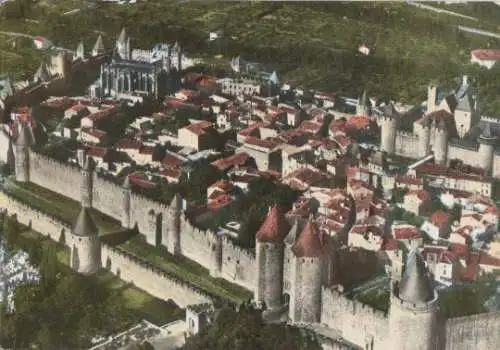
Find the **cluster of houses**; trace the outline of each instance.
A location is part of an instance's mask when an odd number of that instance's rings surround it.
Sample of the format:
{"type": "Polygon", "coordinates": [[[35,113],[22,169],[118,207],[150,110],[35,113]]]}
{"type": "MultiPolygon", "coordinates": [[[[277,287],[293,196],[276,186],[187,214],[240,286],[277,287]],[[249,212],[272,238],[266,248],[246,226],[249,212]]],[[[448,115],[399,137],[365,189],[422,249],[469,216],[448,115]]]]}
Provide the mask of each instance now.
{"type": "MultiPolygon", "coordinates": [[[[264,177],[286,185],[301,192],[301,196],[286,215],[291,220],[315,216],[325,232],[342,238],[343,244],[350,249],[372,251],[382,263],[393,267],[403,263],[402,252],[419,247],[437,281],[444,286],[475,280],[500,268],[500,242],[497,238],[498,208],[491,198],[494,194],[494,180],[479,169],[433,164],[432,159],[412,164],[409,160],[402,166],[402,161],[379,150],[378,146],[364,141],[365,137],[377,138],[379,131],[379,118],[365,92],[357,101],[333,94],[303,89],[289,82],[280,85],[276,72],[270,73],[266,79],[234,73],[222,78],[191,72],[184,75],[181,88],[165,97],[157,111],[136,118],[130,122],[124,135],[117,139],[109,136],[109,121],[125,107],[116,99],[102,99],[59,97],[49,98],[41,104],[53,115],[59,115],[57,127],[52,132],[53,137],[74,140],[93,158],[98,170],[118,177],[124,170],[134,168],[130,173],[130,181],[139,188],[154,188],[159,182],[178,183],[184,173],[188,175],[193,163],[205,162],[224,174],[225,180],[218,180],[208,187],[203,213],[217,212],[236,200],[233,189],[237,187],[245,193],[253,180],[264,177]],[[183,127],[173,130],[167,126],[175,121],[179,112],[192,116],[183,127]],[[390,213],[399,211],[400,217],[391,219],[390,213]]],[[[21,111],[13,110],[12,117],[14,122],[22,117],[34,123],[33,109],[21,111]]],[[[238,235],[239,223],[230,221],[222,230],[233,237],[238,235]]],[[[407,110],[408,106],[389,104],[383,108],[407,110]]]]}

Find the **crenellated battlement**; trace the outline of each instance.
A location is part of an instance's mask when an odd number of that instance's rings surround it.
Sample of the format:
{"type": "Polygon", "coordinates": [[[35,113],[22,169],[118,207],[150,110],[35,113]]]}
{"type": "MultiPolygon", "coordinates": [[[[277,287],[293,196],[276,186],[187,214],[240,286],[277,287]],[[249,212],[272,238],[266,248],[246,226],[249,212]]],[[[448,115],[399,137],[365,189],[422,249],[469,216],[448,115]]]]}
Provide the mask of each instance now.
{"type": "Polygon", "coordinates": [[[344,312],[348,312],[352,316],[360,317],[362,315],[368,313],[379,319],[383,320],[387,319],[388,314],[384,311],[378,310],[367,304],[355,299],[349,299],[345,294],[334,287],[330,287],[322,286],[322,292],[324,296],[323,301],[326,298],[333,301],[337,304],[337,308],[344,310],[344,312]]]}

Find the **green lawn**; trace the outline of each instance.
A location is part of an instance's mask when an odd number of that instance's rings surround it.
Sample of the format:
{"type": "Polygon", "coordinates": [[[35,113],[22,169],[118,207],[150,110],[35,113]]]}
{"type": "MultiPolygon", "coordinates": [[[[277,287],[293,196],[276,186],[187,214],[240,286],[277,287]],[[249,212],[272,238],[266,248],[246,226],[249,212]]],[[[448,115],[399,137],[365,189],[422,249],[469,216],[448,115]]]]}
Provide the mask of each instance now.
{"type": "MultiPolygon", "coordinates": [[[[101,269],[96,276],[98,280],[111,289],[119,289],[122,295],[124,304],[126,308],[131,310],[138,318],[142,318],[159,325],[161,325],[184,317],[184,311],[175,305],[174,301],[164,301],[154,297],[134,286],[124,282],[107,270],[101,269]]],[[[27,250],[27,245],[32,244],[40,244],[41,240],[46,244],[52,244],[57,246],[57,253],[59,261],[65,266],[69,266],[70,258],[70,250],[45,237],[39,233],[31,230],[23,229],[20,235],[23,238],[17,242],[20,249],[27,250]]]]}
{"type": "MultiPolygon", "coordinates": [[[[32,183],[12,183],[8,182],[4,187],[7,192],[12,194],[17,198],[24,202],[29,203],[33,206],[68,223],[73,224],[81,210],[80,203],[32,183]]],[[[122,231],[121,224],[117,221],[91,208],[92,215],[100,231],[101,235],[122,231]]]]}
{"type": "Polygon", "coordinates": [[[237,303],[247,300],[252,297],[252,293],[244,288],[229,282],[223,279],[210,277],[208,270],[200,265],[184,257],[172,256],[165,251],[147,244],[141,236],[136,236],[119,247],[123,249],[145,259],[161,269],[188,282],[193,284],[205,291],[230,300],[237,303]]]}

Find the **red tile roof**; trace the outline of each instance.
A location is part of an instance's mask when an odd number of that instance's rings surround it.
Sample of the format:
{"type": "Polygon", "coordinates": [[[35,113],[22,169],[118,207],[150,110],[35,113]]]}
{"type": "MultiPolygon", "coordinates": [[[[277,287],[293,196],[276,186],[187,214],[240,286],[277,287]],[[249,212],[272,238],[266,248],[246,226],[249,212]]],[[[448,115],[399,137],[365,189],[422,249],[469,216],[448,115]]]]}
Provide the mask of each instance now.
{"type": "Polygon", "coordinates": [[[276,204],[269,212],[264,222],[256,234],[256,238],[258,242],[273,243],[277,243],[282,242],[288,233],[290,227],[283,214],[276,204]]]}
{"type": "Polygon", "coordinates": [[[398,241],[395,239],[391,237],[387,237],[387,236],[383,238],[382,244],[380,248],[380,250],[387,251],[393,251],[398,249],[398,241]]]}
{"type": "Polygon", "coordinates": [[[393,232],[394,238],[398,240],[407,239],[416,239],[420,238],[420,234],[417,230],[415,226],[409,225],[404,225],[397,227],[397,226],[393,228],[393,232]]]}
{"type": "Polygon", "coordinates": [[[297,257],[320,257],[324,254],[326,243],[325,234],[319,230],[316,223],[311,219],[309,220],[301,233],[297,239],[293,247],[293,251],[297,257]]]}
{"type": "Polygon", "coordinates": [[[409,190],[406,195],[409,196],[415,196],[422,201],[425,201],[430,199],[430,196],[427,191],[423,190],[409,190]]]}
{"type": "Polygon", "coordinates": [[[237,153],[231,156],[225,158],[219,159],[211,163],[216,168],[221,171],[226,171],[233,167],[237,166],[241,166],[247,163],[250,158],[250,157],[247,153],[243,152],[241,153],[237,153]]]}
{"type": "Polygon", "coordinates": [[[167,153],[161,162],[163,166],[168,167],[180,167],[184,162],[183,160],[171,154],[167,153]]]}
{"type": "Polygon", "coordinates": [[[211,128],[213,124],[211,122],[205,121],[201,121],[203,122],[194,123],[184,128],[196,134],[197,135],[202,135],[206,133],[207,129],[211,128]]]}
{"type": "Polygon", "coordinates": [[[255,134],[258,130],[259,128],[264,127],[267,125],[263,123],[255,123],[246,128],[239,131],[238,134],[242,136],[256,136],[255,134]]]}
{"type": "Polygon", "coordinates": [[[272,150],[282,143],[279,139],[273,138],[268,138],[263,140],[250,136],[245,140],[245,144],[253,145],[256,146],[268,149],[268,150],[272,150]]]}
{"type": "Polygon", "coordinates": [[[182,173],[180,169],[179,169],[165,168],[167,169],[163,169],[160,173],[160,177],[161,176],[169,178],[179,179],[182,173]]]}
{"type": "Polygon", "coordinates": [[[442,211],[437,211],[432,214],[430,220],[432,224],[439,228],[442,228],[449,224],[449,216],[446,212],[442,211]]]}
{"type": "Polygon", "coordinates": [[[370,124],[370,119],[366,116],[353,116],[348,119],[345,126],[347,128],[359,129],[363,129],[367,128],[370,124]]]}
{"type": "Polygon", "coordinates": [[[321,124],[313,121],[309,121],[308,120],[304,121],[299,125],[298,130],[305,132],[312,133],[318,133],[320,130],[322,126],[321,124]]]}
{"type": "Polygon", "coordinates": [[[93,121],[97,121],[106,117],[107,117],[116,111],[116,107],[114,106],[110,106],[110,107],[100,110],[94,113],[88,115],[83,118],[87,118],[93,121]]]}
{"type": "Polygon", "coordinates": [[[218,198],[213,199],[213,201],[207,205],[207,208],[210,210],[215,210],[220,208],[226,205],[232,201],[233,200],[232,196],[231,196],[227,194],[223,194],[217,197],[218,198]]]}
{"type": "Polygon", "coordinates": [[[104,138],[106,136],[106,132],[103,131],[95,128],[83,128],[82,127],[81,132],[97,138],[100,139],[104,138]]]}
{"type": "Polygon", "coordinates": [[[104,158],[104,157],[107,153],[107,148],[99,147],[88,147],[87,151],[87,155],[94,157],[100,158],[104,158]]]}
{"type": "Polygon", "coordinates": [[[226,192],[230,192],[233,188],[233,186],[231,182],[227,180],[219,180],[211,186],[209,187],[215,187],[220,189],[226,192]]]}
{"type": "Polygon", "coordinates": [[[118,141],[115,146],[118,149],[123,149],[121,150],[131,149],[140,150],[140,149],[142,146],[142,142],[139,141],[134,139],[122,139],[118,141]]]}
{"type": "Polygon", "coordinates": [[[500,50],[488,49],[475,49],[471,51],[471,54],[479,60],[486,61],[500,61],[500,50]]]}

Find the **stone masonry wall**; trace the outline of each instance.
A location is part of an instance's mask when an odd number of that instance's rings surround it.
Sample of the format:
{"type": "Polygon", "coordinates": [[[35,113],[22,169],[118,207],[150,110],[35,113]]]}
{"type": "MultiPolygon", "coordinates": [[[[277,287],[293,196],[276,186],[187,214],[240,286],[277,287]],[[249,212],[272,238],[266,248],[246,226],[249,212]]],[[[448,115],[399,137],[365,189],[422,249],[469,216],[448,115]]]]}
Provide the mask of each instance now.
{"type": "Polygon", "coordinates": [[[356,344],[365,344],[367,340],[373,338],[373,350],[385,349],[385,343],[388,336],[388,331],[389,323],[385,313],[381,311],[376,310],[371,307],[356,300],[351,300],[335,289],[334,288],[322,287],[322,302],[321,323],[331,328],[336,329],[341,331],[341,336],[345,339],[356,344]]]}
{"type": "Polygon", "coordinates": [[[120,221],[123,214],[123,196],[121,187],[111,182],[100,177],[95,173],[93,174],[92,203],[92,207],[101,212],[119,221],[120,221]]]}
{"type": "Polygon", "coordinates": [[[211,302],[211,298],[207,295],[184,282],[168,275],[144,261],[118,248],[102,244],[101,247],[102,266],[109,270],[114,274],[124,281],[131,283],[155,297],[164,300],[173,300],[176,304],[182,308],[195,304],[211,302]]]}
{"type": "Polygon", "coordinates": [[[222,263],[221,276],[225,279],[239,285],[252,291],[254,291],[256,282],[257,266],[255,256],[250,252],[234,245],[231,240],[227,238],[223,238],[222,245],[222,263]]]}
{"type": "Polygon", "coordinates": [[[446,350],[467,350],[472,349],[491,350],[498,349],[500,342],[500,312],[496,312],[449,319],[446,322],[446,350]]]}
{"type": "MultiPolygon", "coordinates": [[[[153,296],[163,300],[167,300],[171,299],[178,305],[183,308],[191,304],[211,302],[212,298],[205,293],[186,283],[155,268],[146,262],[136,257],[117,248],[101,243],[101,256],[102,266],[106,268],[126,282],[130,282],[153,296]]],[[[35,209],[0,191],[0,209],[6,210],[9,215],[15,214],[18,220],[21,224],[29,226],[34,230],[56,241],[59,240],[61,233],[65,231],[66,246],[71,247],[72,243],[71,226],[35,209]]]]}
{"type": "Polygon", "coordinates": [[[419,144],[417,136],[409,133],[397,132],[395,139],[395,154],[411,158],[419,158],[419,144]]]}
{"type": "Polygon", "coordinates": [[[30,150],[29,153],[29,162],[30,182],[75,200],[80,201],[81,197],[80,189],[81,179],[80,169],[78,167],[63,163],[45,156],[34,151],[30,150]]]}

